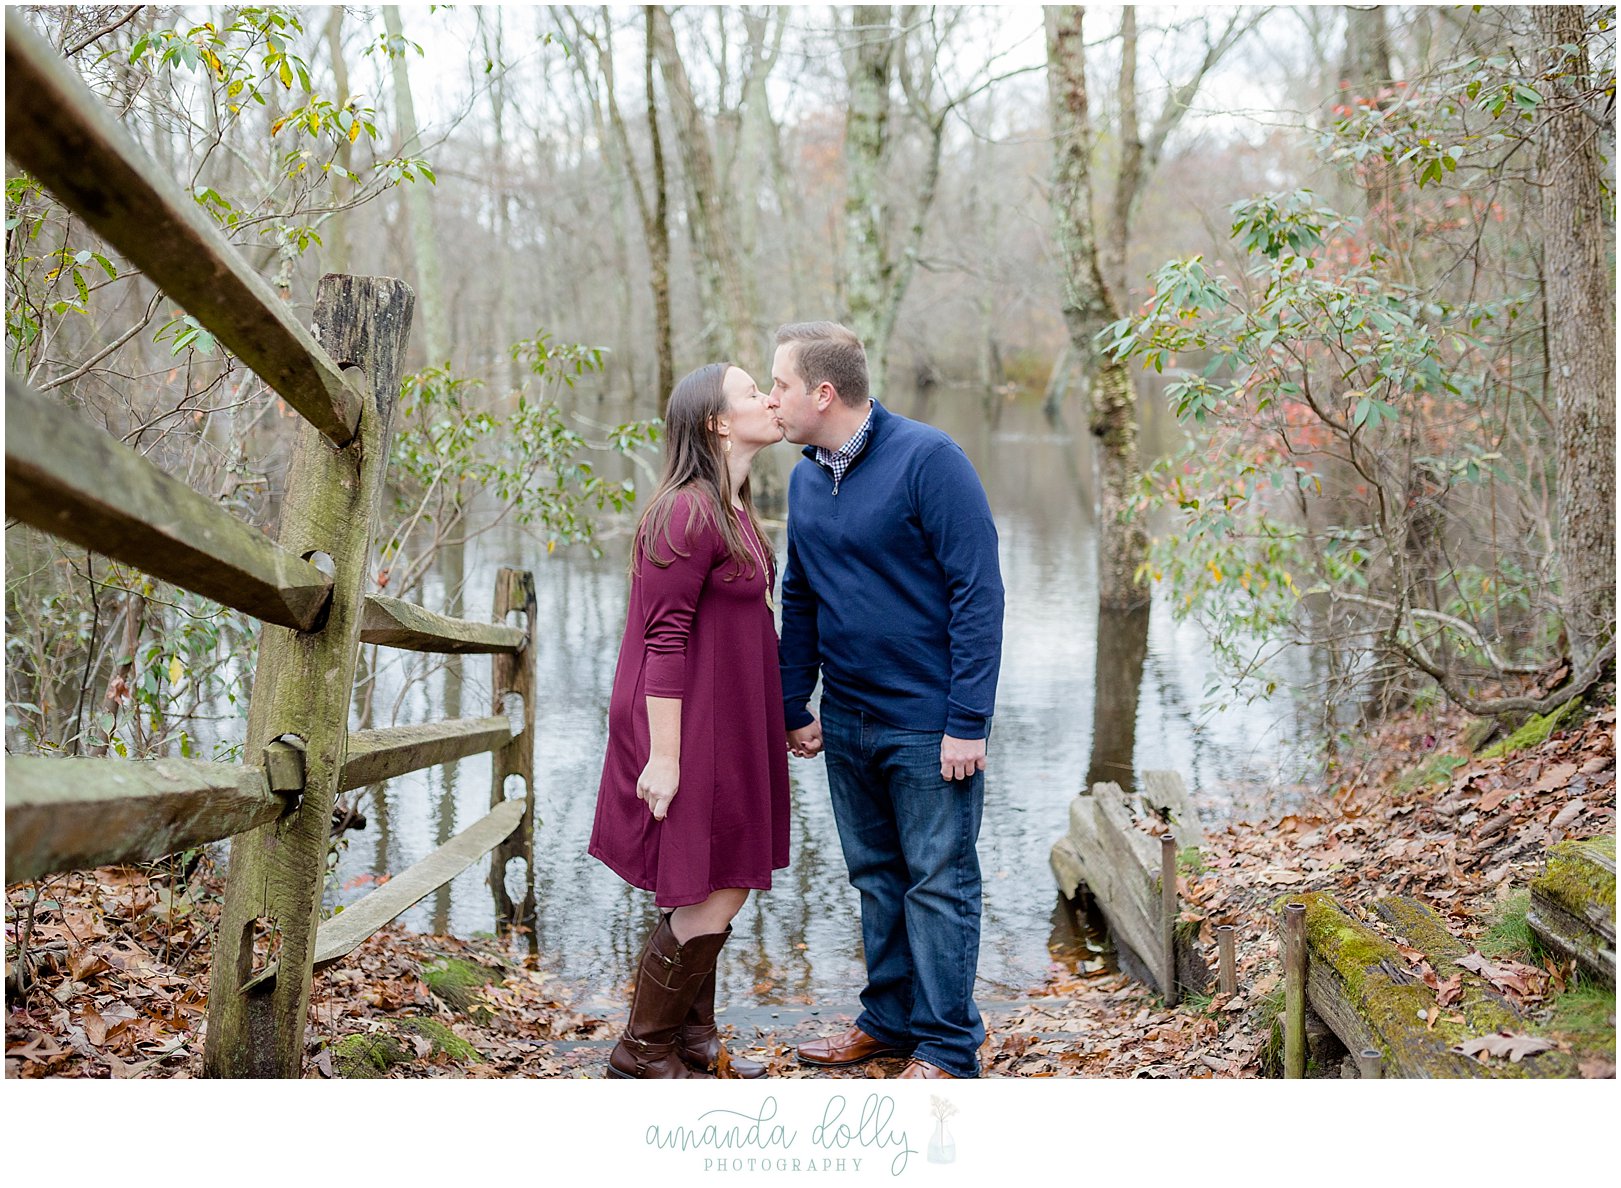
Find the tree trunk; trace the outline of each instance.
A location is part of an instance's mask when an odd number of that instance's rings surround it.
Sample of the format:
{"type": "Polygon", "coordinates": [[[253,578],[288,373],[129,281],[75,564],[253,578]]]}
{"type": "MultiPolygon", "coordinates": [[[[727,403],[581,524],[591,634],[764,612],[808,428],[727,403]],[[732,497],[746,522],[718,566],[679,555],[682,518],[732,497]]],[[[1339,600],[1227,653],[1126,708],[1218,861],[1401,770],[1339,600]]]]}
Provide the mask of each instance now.
{"type": "Polygon", "coordinates": [[[849,96],[845,135],[846,183],[844,264],[846,317],[850,328],[863,341],[869,356],[870,390],[876,397],[883,393],[888,344],[883,328],[891,272],[885,248],[884,208],[879,195],[888,144],[889,93],[893,71],[895,46],[891,6],[858,6],[853,10],[851,32],[853,44],[845,56],[849,96]]]}
{"type": "Polygon", "coordinates": [[[503,369],[508,391],[516,391],[522,383],[523,367],[508,349],[517,336],[513,333],[512,311],[515,300],[512,271],[511,196],[508,174],[506,126],[507,95],[502,10],[497,7],[490,11],[489,20],[494,27],[485,24],[485,9],[476,9],[486,58],[495,64],[489,90],[491,117],[491,158],[489,175],[493,208],[492,220],[495,258],[494,293],[488,326],[495,340],[484,345],[492,374],[503,369]]]}
{"type": "Polygon", "coordinates": [[[1543,274],[1549,386],[1557,410],[1558,508],[1562,532],[1560,560],[1566,628],[1575,667],[1583,667],[1615,632],[1615,470],[1616,396],[1614,295],[1607,266],[1608,236],[1603,217],[1605,202],[1598,141],[1599,127],[1582,110],[1580,94],[1591,89],[1586,23],[1582,6],[1537,7],[1536,20],[1547,57],[1544,83],[1547,111],[1540,129],[1538,171],[1542,197],[1543,274]],[[1561,47],[1576,45],[1574,54],[1561,47]]]}
{"type": "Polygon", "coordinates": [[[690,221],[699,276],[703,286],[708,343],[717,358],[737,360],[740,351],[763,348],[763,343],[756,343],[752,311],[748,307],[744,274],[732,229],[736,222],[729,220],[730,204],[717,176],[714,151],[677,46],[669,16],[663,5],[654,5],[650,11],[655,54],[666,86],[666,97],[675,125],[694,208],[690,221]]]}
{"type": "Polygon", "coordinates": [[[655,316],[655,339],[658,364],[657,407],[660,418],[665,415],[674,382],[670,297],[670,249],[668,211],[668,189],[662,137],[659,125],[654,78],[655,60],[653,6],[646,6],[646,50],[644,60],[644,86],[651,151],[654,195],[651,221],[646,223],[646,235],[651,262],[650,276],[655,316]]]}
{"type": "MultiPolygon", "coordinates": [[[[416,291],[422,310],[421,327],[427,362],[431,367],[448,363],[450,351],[450,334],[447,309],[444,301],[436,237],[430,200],[423,180],[403,184],[404,196],[410,217],[413,248],[417,269],[416,291]]],[[[403,30],[398,6],[387,5],[383,7],[384,26],[390,41],[390,55],[397,116],[398,154],[403,155],[420,150],[421,145],[408,74],[403,30]]]]}
{"type": "Polygon", "coordinates": [[[1090,429],[1098,444],[1099,494],[1099,598],[1103,608],[1128,610],[1148,602],[1147,589],[1136,584],[1136,572],[1146,557],[1146,537],[1139,527],[1123,522],[1123,514],[1138,482],[1136,403],[1129,373],[1122,363],[1102,360],[1093,345],[1093,335],[1117,316],[1101,278],[1092,212],[1089,161],[1090,131],[1082,30],[1084,9],[1079,6],[1053,6],[1046,9],[1050,113],[1054,131],[1053,207],[1063,286],[1063,311],[1077,362],[1088,362],[1092,399],[1090,429]]]}
{"type": "Polygon", "coordinates": [[[1143,149],[1138,114],[1136,75],[1137,45],[1136,6],[1129,4],[1122,7],[1121,28],[1121,58],[1118,87],[1118,128],[1119,156],[1114,197],[1110,211],[1104,270],[1116,310],[1130,309],[1127,263],[1130,218],[1134,202],[1143,182],[1143,149]]]}

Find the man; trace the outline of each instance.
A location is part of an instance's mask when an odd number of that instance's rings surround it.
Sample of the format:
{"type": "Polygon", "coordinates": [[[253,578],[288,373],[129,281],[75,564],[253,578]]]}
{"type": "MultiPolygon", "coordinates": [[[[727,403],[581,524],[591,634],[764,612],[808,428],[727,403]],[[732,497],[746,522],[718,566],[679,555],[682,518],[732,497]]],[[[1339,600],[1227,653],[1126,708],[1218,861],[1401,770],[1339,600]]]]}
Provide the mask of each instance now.
{"type": "Polygon", "coordinates": [[[995,529],[982,485],[963,451],[942,431],[891,413],[869,397],[866,358],[860,339],[836,322],[813,322],[780,327],[771,375],[786,438],[806,448],[791,477],[780,652],[789,749],[801,757],[825,753],[833,810],[852,884],[859,890],[868,981],[855,1025],[843,1034],[799,1047],[800,1062],[825,1067],[853,1064],[884,1054],[912,1054],[902,1077],[975,1077],[984,1028],[973,997],[980,934],[981,876],[975,845],[981,821],[987,744],[1000,661],[1003,602],[995,529]],[[820,671],[823,687],[820,718],[807,707],[820,671]]]}

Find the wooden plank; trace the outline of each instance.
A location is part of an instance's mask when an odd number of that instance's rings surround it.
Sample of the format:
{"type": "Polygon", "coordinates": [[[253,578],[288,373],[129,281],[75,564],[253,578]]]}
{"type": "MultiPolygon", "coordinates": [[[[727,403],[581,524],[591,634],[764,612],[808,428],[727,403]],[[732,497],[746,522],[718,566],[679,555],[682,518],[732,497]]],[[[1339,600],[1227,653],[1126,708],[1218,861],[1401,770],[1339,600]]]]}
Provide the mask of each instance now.
{"type": "Polygon", "coordinates": [[[1590,921],[1574,916],[1558,902],[1543,896],[1533,889],[1526,917],[1527,924],[1547,949],[1564,957],[1575,959],[1583,968],[1583,972],[1600,983],[1613,988],[1616,984],[1616,947],[1613,940],[1606,940],[1590,921]]]}
{"type": "Polygon", "coordinates": [[[317,968],[343,957],[370,936],[428,894],[446,884],[509,836],[519,825],[526,811],[525,797],[500,803],[486,816],[409,868],[321,925],[315,946],[314,962],[317,968]]]}
{"type": "Polygon", "coordinates": [[[1137,797],[1146,808],[1167,818],[1171,829],[1175,835],[1179,853],[1191,847],[1203,849],[1205,845],[1205,836],[1199,816],[1180,774],[1174,771],[1144,771],[1143,786],[1137,797]]]}
{"type": "Polygon", "coordinates": [[[1093,796],[1082,795],[1072,803],[1069,838],[1081,860],[1083,871],[1082,877],[1096,904],[1106,917],[1117,946],[1124,945],[1142,958],[1151,959],[1158,947],[1158,933],[1151,914],[1152,886],[1148,874],[1135,864],[1130,852],[1109,845],[1097,829],[1093,796]]]}
{"type": "Polygon", "coordinates": [[[302,1071],[314,949],[326,869],[332,809],[342,773],[370,549],[384,496],[395,403],[399,392],[414,298],[409,286],[392,279],[328,275],[320,283],[315,313],[320,338],[338,359],[360,361],[365,370],[365,406],[354,447],[336,451],[314,426],[301,427],[281,511],[281,545],[300,555],[320,549],[332,558],[336,581],[327,614],[317,630],[302,634],[267,625],[261,637],[247,728],[248,754],[258,754],[274,739],[293,734],[305,741],[305,785],[299,809],[273,828],[262,826],[233,838],[228,881],[211,967],[204,1069],[208,1076],[298,1077],[302,1071]],[[255,939],[267,934],[279,948],[279,975],[265,980],[255,939]]]}
{"type": "Polygon", "coordinates": [[[488,877],[498,920],[513,924],[533,923],[535,874],[534,851],[534,729],[536,709],[535,684],[535,637],[538,630],[537,600],[533,575],[529,571],[503,568],[497,574],[493,611],[496,618],[505,621],[514,611],[523,614],[525,649],[495,656],[492,661],[492,690],[495,708],[509,713],[520,709],[510,741],[492,754],[491,806],[496,806],[511,795],[507,788],[508,778],[516,776],[522,781],[526,806],[520,827],[496,848],[488,877]],[[525,890],[522,902],[514,904],[505,884],[508,864],[519,857],[525,862],[525,890]]]}
{"type": "Polygon", "coordinates": [[[305,631],[318,620],[330,596],[332,581],[299,555],[292,553],[65,408],[8,375],[5,396],[6,515],[270,623],[305,631]]]}
{"type": "MultiPolygon", "coordinates": [[[[1074,872],[1106,919],[1123,968],[1129,975],[1159,988],[1163,975],[1160,891],[1155,873],[1143,866],[1143,849],[1160,847],[1157,840],[1131,826],[1124,795],[1116,784],[1098,783],[1089,794],[1078,795],[1071,803],[1069,831],[1060,843],[1080,861],[1074,872]]],[[[1196,929],[1179,925],[1174,938],[1177,980],[1190,990],[1202,991],[1210,981],[1210,971],[1199,949],[1196,929]]],[[[1062,887],[1067,879],[1066,853],[1055,845],[1051,860],[1062,887]]]]}
{"type": "Polygon", "coordinates": [[[6,883],[35,879],[52,872],[124,862],[150,861],[171,853],[212,842],[278,818],[290,802],[272,791],[264,768],[175,759],[132,761],[123,759],[10,755],[5,758],[6,883]]]}
{"type": "Polygon", "coordinates": [[[332,356],[298,320],[191,197],[151,161],[63,60],[8,7],[5,16],[6,154],[31,173],[153,282],[177,301],[335,445],[343,446],[353,438],[363,399],[341,370],[342,351],[332,356]]]}
{"type": "MultiPolygon", "coordinates": [[[[1159,861],[1159,843],[1157,838],[1136,827],[1134,815],[1127,804],[1124,792],[1114,782],[1095,784],[1093,789],[1094,819],[1102,843],[1119,851],[1123,860],[1127,855],[1143,872],[1157,872],[1159,861]]],[[[1149,917],[1155,916],[1152,906],[1158,895],[1150,895],[1149,917]]],[[[1149,874],[1151,883],[1156,881],[1153,874],[1149,874]]]]}
{"type": "Polygon", "coordinates": [[[414,651],[448,654],[509,653],[519,651],[527,641],[527,633],[520,629],[498,624],[484,624],[440,615],[399,599],[375,595],[367,597],[361,628],[361,642],[414,651]]]}
{"type": "Polygon", "coordinates": [[[1526,923],[1551,949],[1580,962],[1586,972],[1612,988],[1616,983],[1616,839],[1614,833],[1587,839],[1561,841],[1548,848],[1545,868],[1531,881],[1531,901],[1526,923]]]}
{"type": "Polygon", "coordinates": [[[1574,1077],[1579,1075],[1573,1056],[1553,1050],[1525,1058],[1515,1065],[1499,1058],[1485,1063],[1451,1050],[1459,1042],[1500,1030],[1525,1031],[1528,1025],[1506,1002],[1470,995],[1470,1002],[1439,1010],[1433,1025],[1428,1022],[1428,1011],[1438,1006],[1435,992],[1410,972],[1409,964],[1394,943],[1347,914],[1327,892],[1313,892],[1279,898],[1277,905],[1293,900],[1306,904],[1309,953],[1307,991],[1309,1004],[1352,1052],[1373,1048],[1384,1054],[1386,1077],[1425,1078],[1574,1077]]]}
{"type": "Polygon", "coordinates": [[[514,736],[511,720],[501,717],[455,719],[427,724],[356,732],[350,735],[348,754],[343,764],[339,789],[344,790],[362,787],[397,776],[504,747],[514,736]]]}

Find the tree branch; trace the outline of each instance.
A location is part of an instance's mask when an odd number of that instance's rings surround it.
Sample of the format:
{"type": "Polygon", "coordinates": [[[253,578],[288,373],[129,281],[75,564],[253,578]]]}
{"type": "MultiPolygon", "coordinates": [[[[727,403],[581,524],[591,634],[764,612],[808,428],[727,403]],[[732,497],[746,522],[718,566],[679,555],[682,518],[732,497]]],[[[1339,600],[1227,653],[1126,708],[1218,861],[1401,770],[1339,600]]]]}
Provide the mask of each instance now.
{"type": "Polygon", "coordinates": [[[138,5],[130,8],[125,14],[99,29],[63,51],[65,57],[72,57],[128,22],[136,16],[143,6],[138,5]]]}

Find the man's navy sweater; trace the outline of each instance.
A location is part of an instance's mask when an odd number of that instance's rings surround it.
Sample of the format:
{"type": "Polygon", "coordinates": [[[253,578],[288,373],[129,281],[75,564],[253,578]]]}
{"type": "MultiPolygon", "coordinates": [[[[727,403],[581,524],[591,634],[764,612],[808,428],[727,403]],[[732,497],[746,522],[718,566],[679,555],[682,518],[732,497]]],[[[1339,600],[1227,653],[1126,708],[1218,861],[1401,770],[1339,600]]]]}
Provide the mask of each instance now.
{"type": "Polygon", "coordinates": [[[1000,664],[1004,595],[999,566],[997,534],[982,484],[962,449],[941,430],[889,412],[874,400],[869,440],[839,484],[807,447],[790,480],[790,511],[782,592],[781,666],[787,728],[796,730],[813,720],[807,706],[820,668],[827,695],[893,726],[972,739],[987,737],[1000,664]]]}

